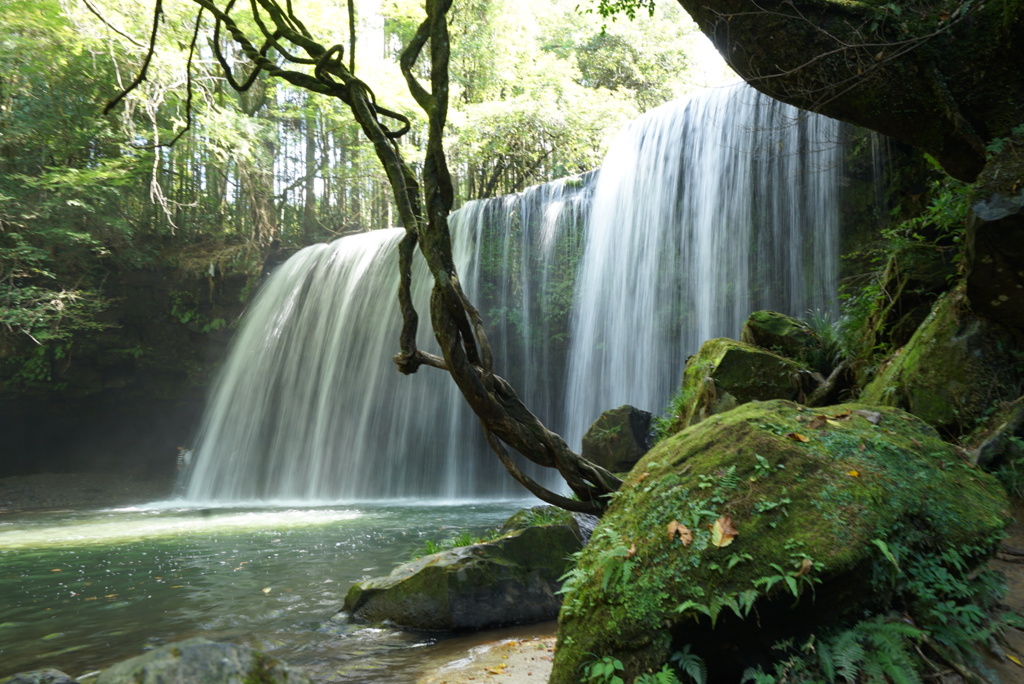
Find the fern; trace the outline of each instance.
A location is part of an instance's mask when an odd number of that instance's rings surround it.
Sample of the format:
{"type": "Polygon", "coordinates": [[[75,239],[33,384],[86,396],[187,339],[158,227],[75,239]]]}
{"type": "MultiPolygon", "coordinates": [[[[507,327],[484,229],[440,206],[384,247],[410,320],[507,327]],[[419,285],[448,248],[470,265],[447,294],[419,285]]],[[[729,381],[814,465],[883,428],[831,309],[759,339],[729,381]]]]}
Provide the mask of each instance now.
{"type": "Polygon", "coordinates": [[[839,634],[830,644],[831,669],[837,678],[851,684],[855,682],[860,672],[860,664],[864,661],[865,654],[863,646],[859,643],[855,629],[851,629],[839,634]]]}
{"type": "Polygon", "coordinates": [[[634,684],[682,684],[674,671],[666,664],[658,672],[647,674],[642,674],[634,680],[634,684]]]}
{"type": "Polygon", "coordinates": [[[702,658],[691,652],[690,645],[686,645],[683,650],[674,654],[670,657],[670,661],[675,664],[677,669],[693,680],[694,684],[707,684],[707,667],[702,658]]]}
{"type": "Polygon", "coordinates": [[[777,684],[778,680],[775,676],[766,673],[759,667],[757,668],[749,668],[745,670],[740,681],[740,684],[745,684],[750,681],[753,684],[777,684]]]}

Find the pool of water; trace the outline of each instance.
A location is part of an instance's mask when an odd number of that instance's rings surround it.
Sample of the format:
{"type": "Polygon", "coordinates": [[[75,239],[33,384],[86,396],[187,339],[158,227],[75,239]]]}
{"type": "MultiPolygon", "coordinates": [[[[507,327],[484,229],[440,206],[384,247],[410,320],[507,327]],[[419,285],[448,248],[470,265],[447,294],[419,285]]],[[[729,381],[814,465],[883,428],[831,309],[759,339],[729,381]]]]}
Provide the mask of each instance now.
{"type": "Polygon", "coordinates": [[[410,682],[421,655],[444,635],[418,634],[333,620],[352,581],[386,573],[429,540],[439,541],[467,529],[480,532],[500,525],[514,511],[534,501],[477,503],[365,503],[311,507],[182,508],[171,502],[136,508],[82,511],[25,512],[0,516],[0,678],[24,670],[55,667],[75,676],[98,670],[157,645],[194,636],[252,645],[303,669],[322,682],[410,682]]]}

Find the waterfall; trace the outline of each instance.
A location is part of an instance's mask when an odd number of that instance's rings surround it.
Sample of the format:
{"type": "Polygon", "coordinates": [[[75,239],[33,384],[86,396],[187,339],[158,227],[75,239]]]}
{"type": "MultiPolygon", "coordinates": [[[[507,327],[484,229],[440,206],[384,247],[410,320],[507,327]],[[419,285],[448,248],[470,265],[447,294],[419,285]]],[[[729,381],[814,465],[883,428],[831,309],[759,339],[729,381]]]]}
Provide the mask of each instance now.
{"type": "Polygon", "coordinates": [[[842,157],[837,121],[794,109],[740,84],[660,107],[634,122],[617,137],[603,162],[596,186],[576,293],[564,424],[569,444],[578,444],[584,430],[603,410],[626,403],[655,412],[660,411],[680,381],[685,358],[709,338],[737,336],[748,313],[764,308],[802,317],[810,308],[831,309],[837,291],[840,176],[842,157]]]}
{"type": "MultiPolygon", "coordinates": [[[[651,111],[618,136],[599,173],[557,181],[506,197],[469,203],[451,216],[454,255],[465,290],[482,312],[495,354],[497,372],[510,380],[533,412],[575,444],[599,411],[625,403],[659,411],[679,381],[685,357],[711,336],[736,336],[748,312],[766,307],[794,314],[830,306],[836,290],[840,150],[836,123],[777,103],[743,86],[713,91],[651,111]]],[[[384,499],[512,497],[524,495],[488,450],[476,419],[447,375],[427,367],[405,378],[392,365],[400,326],[396,245],[403,231],[392,229],[352,236],[301,250],[272,274],[247,312],[210,396],[185,485],[185,498],[194,502],[317,501],[384,499]]],[[[425,314],[430,282],[425,267],[418,265],[413,296],[425,314]]],[[[526,467],[529,475],[557,487],[552,473],[526,467]]],[[[430,330],[420,330],[420,348],[436,350],[430,330]]]]}

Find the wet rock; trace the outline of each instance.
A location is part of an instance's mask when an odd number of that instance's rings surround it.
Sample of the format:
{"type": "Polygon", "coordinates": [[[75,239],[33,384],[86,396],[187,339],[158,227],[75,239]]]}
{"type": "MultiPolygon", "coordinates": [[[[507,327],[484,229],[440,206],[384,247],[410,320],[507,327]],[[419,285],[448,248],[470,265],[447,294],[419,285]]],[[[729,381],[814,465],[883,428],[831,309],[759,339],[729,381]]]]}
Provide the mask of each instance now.
{"type": "Polygon", "coordinates": [[[589,427],[582,440],[582,457],[614,473],[628,472],[633,466],[649,449],[653,443],[652,426],[653,414],[629,405],[624,405],[615,409],[607,410],[589,427]]]}
{"type": "Polygon", "coordinates": [[[65,673],[55,669],[44,669],[25,672],[16,674],[9,678],[1,680],[2,684],[78,684],[78,682],[65,673]]]}
{"type": "Polygon", "coordinates": [[[930,605],[946,596],[930,577],[942,575],[967,583],[971,574],[1000,544],[1007,506],[1004,492],[995,479],[966,463],[930,426],[901,410],[850,404],[811,410],[787,401],[753,402],[708,419],[657,444],[630,473],[567,580],[551,684],[575,684],[584,665],[607,655],[622,661],[624,681],[660,669],[672,654],[688,648],[709,667],[707,682],[740,682],[744,668],[760,665],[776,643],[792,637],[802,644],[820,627],[875,615],[883,619],[893,605],[912,612],[922,605],[897,594],[894,577],[901,577],[902,587],[923,586],[933,593],[930,605]]]}
{"type": "Polygon", "coordinates": [[[169,644],[106,669],[99,676],[94,684],[213,684],[232,683],[243,684],[251,682],[262,684],[312,684],[312,680],[289,666],[250,647],[226,643],[212,642],[201,637],[169,644]]]}
{"type": "Polygon", "coordinates": [[[452,630],[475,629],[553,620],[560,606],[559,579],[568,569],[568,556],[581,548],[580,540],[568,525],[550,525],[516,530],[496,540],[448,550],[426,556],[398,567],[389,575],[356,583],[349,589],[343,609],[358,621],[387,622],[405,628],[427,630],[452,630]]]}

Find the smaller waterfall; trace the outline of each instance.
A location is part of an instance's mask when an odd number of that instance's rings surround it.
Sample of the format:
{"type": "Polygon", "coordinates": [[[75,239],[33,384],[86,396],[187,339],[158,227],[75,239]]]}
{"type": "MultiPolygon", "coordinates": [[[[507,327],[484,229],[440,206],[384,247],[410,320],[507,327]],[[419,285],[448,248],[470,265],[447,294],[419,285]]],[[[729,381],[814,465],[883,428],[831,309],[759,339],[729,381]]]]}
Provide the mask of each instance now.
{"type": "Polygon", "coordinates": [[[663,407],[678,384],[684,362],[707,338],[737,336],[748,313],[763,307],[799,316],[811,309],[834,307],[838,267],[839,189],[842,158],[838,122],[789,107],[740,84],[662,106],[635,121],[617,137],[603,163],[595,190],[575,301],[565,420],[568,443],[577,445],[588,424],[604,409],[627,403],[656,412],[663,407]]]}

